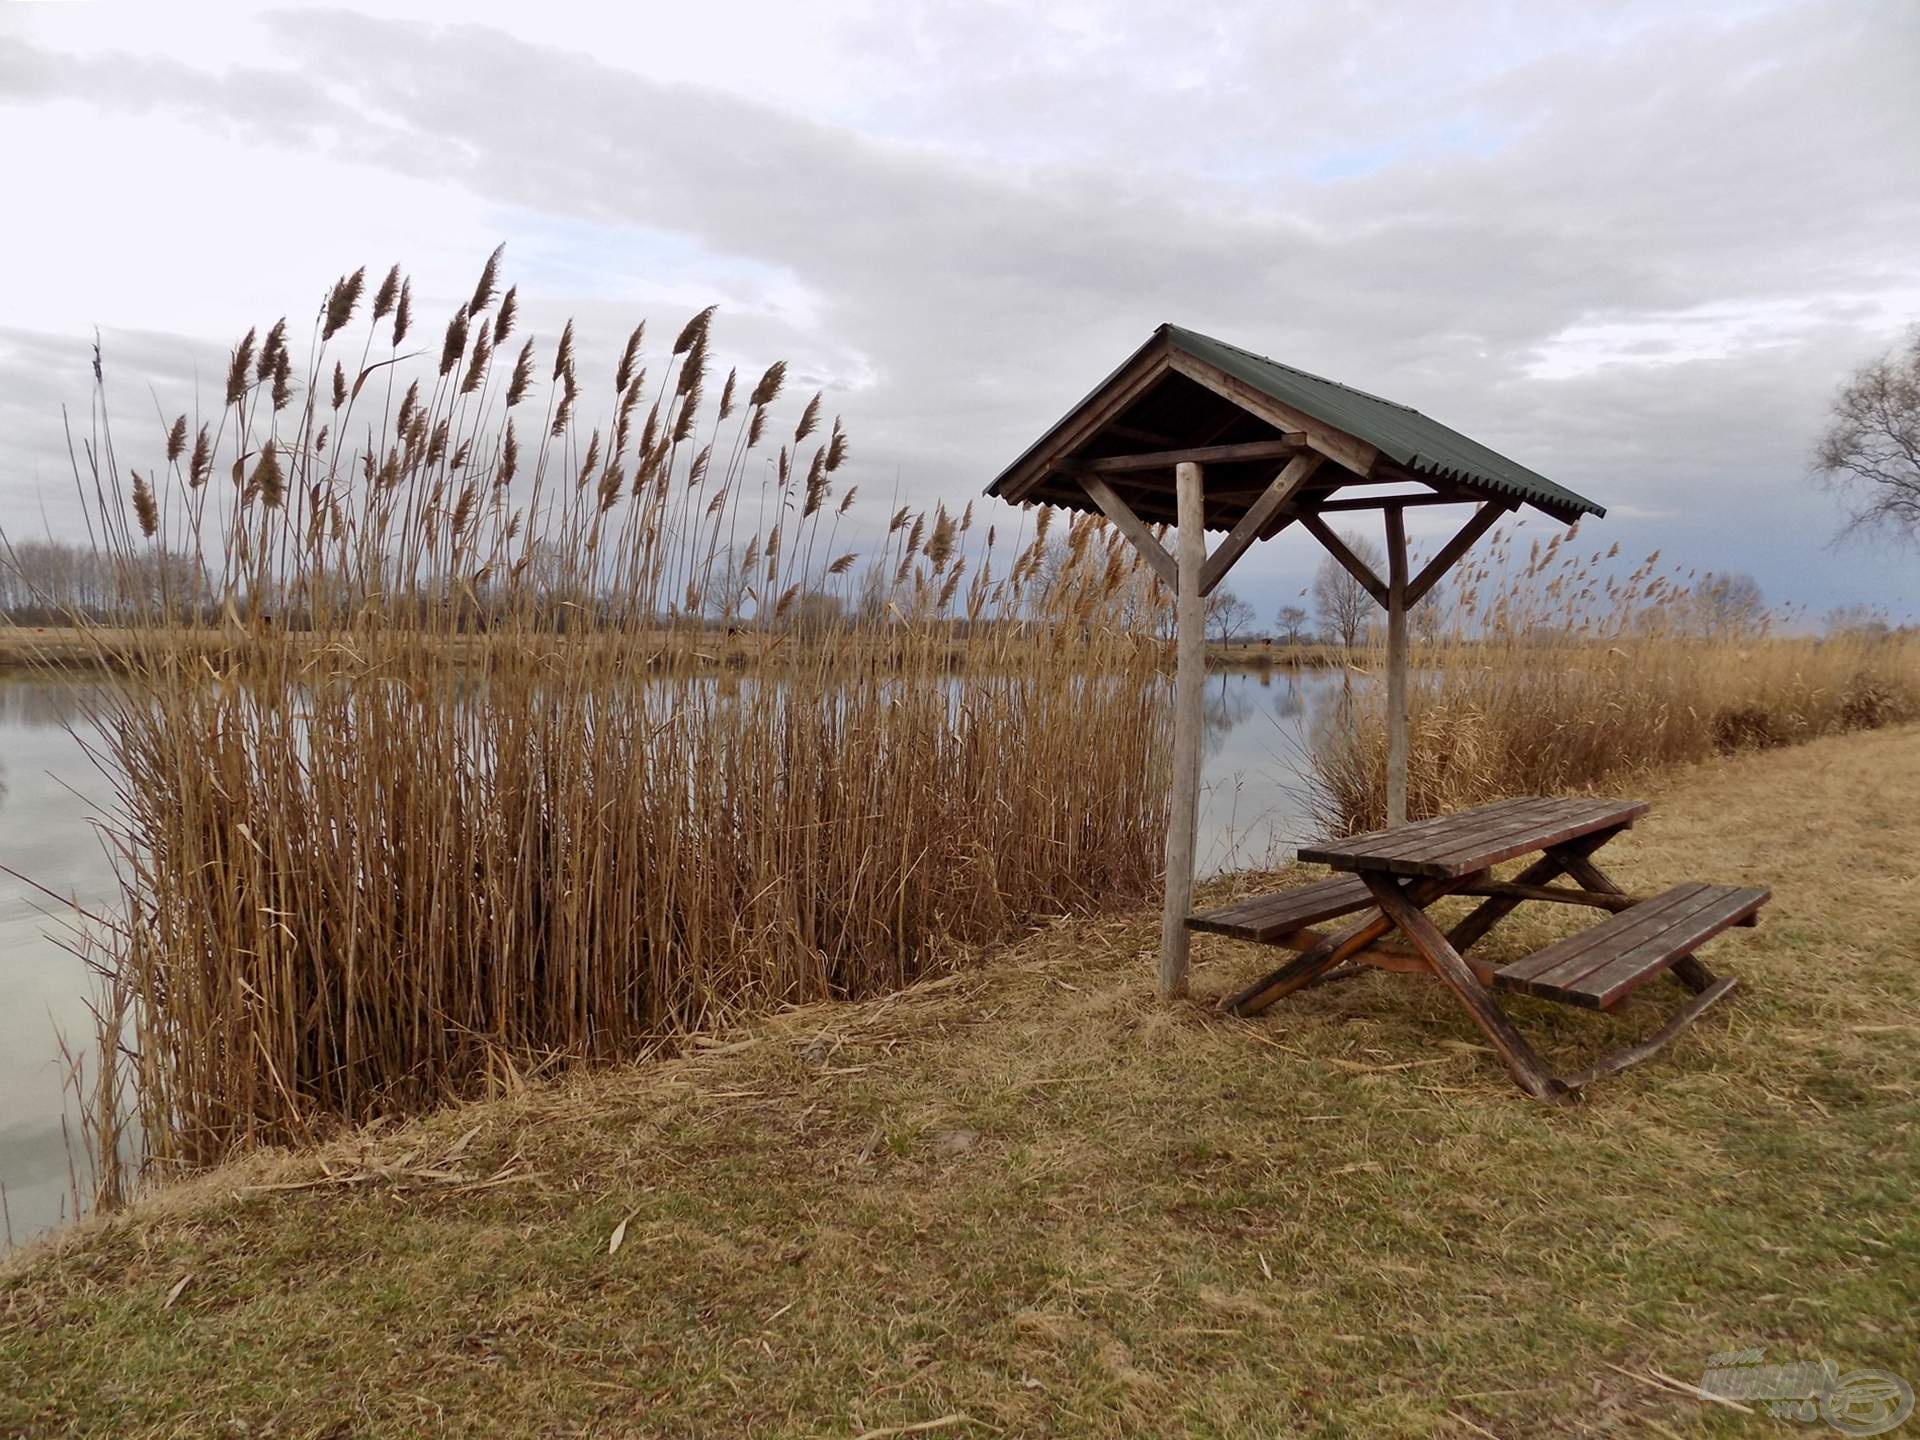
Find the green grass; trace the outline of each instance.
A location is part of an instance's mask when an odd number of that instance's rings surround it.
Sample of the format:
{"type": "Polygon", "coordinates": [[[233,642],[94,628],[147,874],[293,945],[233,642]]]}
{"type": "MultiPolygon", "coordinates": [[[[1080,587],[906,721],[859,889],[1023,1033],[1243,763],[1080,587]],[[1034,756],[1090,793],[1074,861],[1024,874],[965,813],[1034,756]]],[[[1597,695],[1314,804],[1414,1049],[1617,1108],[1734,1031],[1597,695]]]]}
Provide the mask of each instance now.
{"type": "MultiPolygon", "coordinates": [[[[1920,732],[1902,728],[1712,763],[1663,785],[1650,818],[1602,858],[1634,889],[1685,878],[1772,883],[1777,896],[1757,931],[1733,931],[1707,957],[1746,986],[1663,1054],[1561,1111],[1524,1100],[1437,986],[1380,975],[1306,992],[1245,1023],[1204,1007],[1276,958],[1223,940],[1200,945],[1194,1006],[1163,1008],[1151,995],[1154,916],[1064,922],[981,964],[886,1001],[793,1010],[691,1057],[565,1080],[339,1142],[317,1156],[262,1156],[190,1182],[18,1257],[0,1276],[0,1433],[853,1435],[945,1420],[928,1435],[1478,1435],[1802,1433],[1662,1388],[1648,1370],[1697,1382],[1710,1352],[1759,1345],[1771,1361],[1825,1358],[1920,1377],[1917,1301],[1920,1084],[1920,732]]],[[[1653,1027],[1678,991],[1655,987],[1614,1019],[1526,1001],[1512,1007],[1527,1033],[1563,1063],[1653,1027]]],[[[1489,945],[1516,952],[1576,918],[1522,912],[1489,945]]]]}

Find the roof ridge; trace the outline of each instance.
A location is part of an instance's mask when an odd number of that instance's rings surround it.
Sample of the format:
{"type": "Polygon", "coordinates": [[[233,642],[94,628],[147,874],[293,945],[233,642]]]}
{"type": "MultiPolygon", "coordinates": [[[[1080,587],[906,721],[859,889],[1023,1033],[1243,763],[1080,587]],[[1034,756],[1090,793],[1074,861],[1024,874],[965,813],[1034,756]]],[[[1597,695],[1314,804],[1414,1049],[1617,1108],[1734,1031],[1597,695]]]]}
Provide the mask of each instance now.
{"type": "Polygon", "coordinates": [[[1330,386],[1423,418],[1429,418],[1416,408],[1346,383],[1277,360],[1220,338],[1169,323],[1168,330],[1191,335],[1260,362],[1312,381],[1330,386]]]}

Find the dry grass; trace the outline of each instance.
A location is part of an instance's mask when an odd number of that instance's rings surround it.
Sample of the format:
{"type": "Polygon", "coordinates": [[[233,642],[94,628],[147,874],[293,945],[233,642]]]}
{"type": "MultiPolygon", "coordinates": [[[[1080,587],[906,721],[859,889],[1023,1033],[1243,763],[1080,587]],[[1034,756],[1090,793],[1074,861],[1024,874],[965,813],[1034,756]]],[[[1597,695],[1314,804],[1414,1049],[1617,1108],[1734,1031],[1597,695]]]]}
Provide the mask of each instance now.
{"type": "MultiPolygon", "coordinates": [[[[1008,950],[886,1000],[791,1009],[692,1058],[607,1070],[335,1142],[316,1156],[263,1156],[49,1241],[0,1279],[0,1431],[370,1433],[849,1435],[945,1420],[932,1435],[1749,1435],[1767,1423],[1663,1388],[1651,1371],[1697,1382],[1709,1352],[1754,1345],[1777,1361],[1820,1358],[1914,1375],[1920,1098],[1920,889],[1920,731],[1905,727],[1713,761],[1660,786],[1651,816],[1608,852],[1608,866],[1636,889],[1687,878],[1767,881],[1777,894],[1759,929],[1715,941],[1713,963],[1747,988],[1662,1055],[1562,1111],[1524,1100],[1438,987],[1382,974],[1296,996],[1254,1023],[1224,1020],[1203,1005],[1273,963],[1273,952],[1212,939],[1196,947],[1198,1004],[1168,1009],[1151,998],[1157,919],[1064,919],[1008,950]]],[[[1525,1001],[1513,1009],[1551,1054],[1591,1054],[1655,1023],[1664,1006],[1637,1001],[1613,1019],[1525,1001]]],[[[1571,918],[1522,912],[1487,943],[1517,951],[1571,918]]]]}
{"type": "Polygon", "coordinates": [[[1123,903],[1146,892],[1157,873],[1165,775],[1156,650],[1129,629],[1155,604],[1124,541],[1092,520],[1049,535],[1043,520],[897,509],[859,533],[845,434],[816,396],[782,410],[783,364],[746,378],[709,374],[710,309],[652,348],[636,328],[611,378],[579,381],[572,329],[507,363],[517,310],[493,266],[424,357],[407,351],[410,294],[395,274],[374,293],[359,273],[336,284],[304,357],[280,324],[235,346],[223,407],[140,438],[114,429],[101,383],[77,476],[118,600],[75,622],[112,673],[94,715],[116,804],[104,821],[122,892],[84,942],[102,974],[101,1040],[86,1105],[103,1201],[120,1199],[150,1167],[172,1174],[263,1144],[312,1141],[343,1125],[487,1093],[554,1065],[628,1058],[785,1002],[880,993],[910,982],[946,947],[1004,939],[1036,917],[1123,903]]]}
{"type": "MultiPolygon", "coordinates": [[[[1735,751],[1795,744],[1812,738],[1920,718],[1920,635],[1863,630],[1817,638],[1786,637],[1756,601],[1718,577],[1662,572],[1657,553],[1625,577],[1608,574],[1618,550],[1584,552],[1576,528],[1517,556],[1511,535],[1500,536],[1452,582],[1430,635],[1412,651],[1417,680],[1409,689],[1409,816],[1418,819],[1517,794],[1553,794],[1633,785],[1664,769],[1735,751]]],[[[1385,824],[1386,735],[1380,687],[1370,687],[1328,715],[1311,745],[1314,809],[1325,827],[1341,834],[1385,824]]],[[[1384,663],[1377,644],[1370,661],[1384,663]]]]}

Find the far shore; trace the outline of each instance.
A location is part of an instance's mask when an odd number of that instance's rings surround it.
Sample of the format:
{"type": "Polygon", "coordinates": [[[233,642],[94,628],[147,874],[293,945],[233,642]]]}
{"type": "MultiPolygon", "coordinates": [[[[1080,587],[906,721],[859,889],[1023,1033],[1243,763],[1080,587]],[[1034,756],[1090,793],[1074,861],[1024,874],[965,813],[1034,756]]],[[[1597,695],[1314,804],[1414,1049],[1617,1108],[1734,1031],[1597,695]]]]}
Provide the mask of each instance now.
{"type": "MultiPolygon", "coordinates": [[[[132,631],[108,629],[90,632],[76,627],[17,625],[0,622],[0,675],[52,671],[80,675],[113,673],[120,668],[132,631]]],[[[1208,666],[1219,668],[1327,669],[1366,663],[1366,646],[1350,651],[1341,646],[1267,638],[1237,639],[1207,643],[1208,666]]],[[[718,627],[672,637],[694,662],[737,668],[806,652],[818,639],[792,632],[775,635],[751,629],[729,630],[718,627]]],[[[218,630],[181,629],[176,637],[182,646],[214,651],[226,643],[218,630]]],[[[450,643],[469,658],[478,660],[484,653],[487,635],[477,632],[450,643]]]]}

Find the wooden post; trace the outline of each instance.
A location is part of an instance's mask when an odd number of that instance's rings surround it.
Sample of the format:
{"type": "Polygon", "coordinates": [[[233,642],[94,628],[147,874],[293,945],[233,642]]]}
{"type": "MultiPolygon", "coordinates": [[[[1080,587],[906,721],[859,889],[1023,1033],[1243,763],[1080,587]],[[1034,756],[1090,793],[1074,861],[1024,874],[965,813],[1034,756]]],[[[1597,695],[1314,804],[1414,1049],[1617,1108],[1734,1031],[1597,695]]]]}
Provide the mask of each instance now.
{"type": "Polygon", "coordinates": [[[1408,755],[1409,745],[1407,703],[1408,638],[1407,615],[1408,560],[1402,509],[1391,505],[1384,509],[1389,568],[1387,595],[1388,642],[1387,651],[1387,690],[1388,734],[1387,765],[1387,825],[1396,826],[1407,823],[1408,755]]]}
{"type": "Polygon", "coordinates": [[[1172,779],[1165,853],[1166,874],[1159,984],[1161,998],[1184,997],[1188,991],[1189,934],[1185,923],[1191,911],[1199,790],[1205,668],[1202,574],[1206,559],[1202,466],[1189,462],[1176,466],[1178,533],[1177,641],[1172,779]]]}

